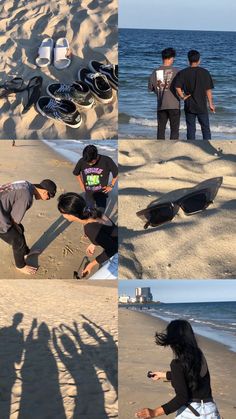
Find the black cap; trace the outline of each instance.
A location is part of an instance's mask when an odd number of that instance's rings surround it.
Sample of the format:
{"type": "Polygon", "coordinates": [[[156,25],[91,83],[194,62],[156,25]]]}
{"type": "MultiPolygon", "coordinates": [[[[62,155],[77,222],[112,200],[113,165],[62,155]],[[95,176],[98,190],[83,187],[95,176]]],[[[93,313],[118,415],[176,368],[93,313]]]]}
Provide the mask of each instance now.
{"type": "Polygon", "coordinates": [[[35,187],[39,189],[43,189],[48,191],[50,198],[53,198],[55,195],[57,191],[57,187],[55,183],[51,180],[49,179],[45,179],[40,182],[40,184],[34,184],[35,187]]]}

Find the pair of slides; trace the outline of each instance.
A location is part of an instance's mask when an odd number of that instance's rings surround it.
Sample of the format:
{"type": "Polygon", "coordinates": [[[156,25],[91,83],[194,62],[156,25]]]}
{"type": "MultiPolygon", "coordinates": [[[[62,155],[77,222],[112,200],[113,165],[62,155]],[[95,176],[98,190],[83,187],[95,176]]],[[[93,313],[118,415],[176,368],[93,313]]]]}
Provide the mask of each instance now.
{"type": "Polygon", "coordinates": [[[36,58],[36,62],[37,66],[43,68],[48,66],[52,63],[52,59],[55,67],[60,70],[67,68],[71,63],[71,52],[69,47],[69,43],[67,38],[60,38],[56,41],[54,46],[54,40],[51,38],[45,38],[42,42],[39,48],[38,53],[38,57],[36,58]]]}

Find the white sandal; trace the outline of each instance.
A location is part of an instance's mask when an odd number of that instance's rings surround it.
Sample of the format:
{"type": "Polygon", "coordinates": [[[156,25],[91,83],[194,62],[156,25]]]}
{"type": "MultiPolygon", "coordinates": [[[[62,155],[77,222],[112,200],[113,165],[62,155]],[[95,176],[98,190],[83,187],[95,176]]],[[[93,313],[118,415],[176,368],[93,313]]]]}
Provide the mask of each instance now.
{"type": "Polygon", "coordinates": [[[38,56],[36,59],[36,63],[38,67],[46,67],[51,64],[52,58],[52,54],[53,50],[54,42],[52,38],[45,38],[42,42],[39,48],[38,52],[38,56]]]}
{"type": "Polygon", "coordinates": [[[71,55],[69,44],[68,40],[65,38],[59,38],[56,42],[54,50],[54,66],[58,69],[64,69],[68,67],[71,63],[71,59],[69,58],[71,55]]]}

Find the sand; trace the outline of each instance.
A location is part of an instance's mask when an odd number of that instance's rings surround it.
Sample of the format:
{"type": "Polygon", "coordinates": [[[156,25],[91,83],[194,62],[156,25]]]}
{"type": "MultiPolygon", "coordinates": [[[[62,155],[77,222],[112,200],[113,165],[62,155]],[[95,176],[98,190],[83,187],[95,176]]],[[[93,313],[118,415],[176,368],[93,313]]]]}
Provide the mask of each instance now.
{"type": "MultiPolygon", "coordinates": [[[[120,255],[119,278],[124,279],[160,279],[183,278],[190,279],[235,278],[236,266],[235,262],[236,236],[235,210],[236,206],[235,196],[236,188],[236,141],[220,141],[208,142],[198,141],[192,142],[119,140],[119,225],[120,255]],[[136,212],[146,207],[164,194],[183,188],[195,186],[201,181],[218,176],[223,176],[223,183],[219,190],[214,203],[207,210],[188,217],[181,209],[173,221],[156,228],[143,229],[144,222],[136,216],[136,212]]],[[[170,194],[168,200],[173,198],[174,194],[170,194]]]]}
{"type": "MultiPolygon", "coordinates": [[[[76,177],[72,173],[74,167],[75,166],[41,141],[27,140],[25,141],[17,141],[15,147],[12,146],[10,141],[0,141],[0,160],[1,184],[22,179],[27,180],[33,183],[38,183],[42,180],[48,178],[56,182],[57,186],[57,194],[55,198],[48,201],[34,201],[33,205],[26,213],[23,219],[23,224],[25,228],[25,235],[29,248],[38,248],[42,250],[41,255],[30,258],[29,263],[35,266],[40,266],[36,274],[28,277],[34,279],[43,278],[50,279],[73,278],[73,272],[78,269],[86,253],[86,249],[90,243],[88,239],[82,238],[83,234],[83,228],[79,223],[73,224],[66,221],[57,210],[57,198],[61,193],[74,191],[75,192],[81,193],[76,177]]],[[[1,265],[0,278],[12,279],[19,278],[26,278],[26,276],[15,269],[14,260],[11,247],[0,239],[1,265]]],[[[109,209],[108,214],[116,223],[117,219],[117,193],[114,188],[110,196],[109,209]]],[[[98,247],[95,255],[101,253],[101,248],[98,247]]],[[[95,268],[92,273],[95,273],[95,268]]]]}
{"type": "Polygon", "coordinates": [[[0,400],[0,419],[40,419],[44,418],[71,419],[75,418],[88,419],[95,417],[99,419],[117,418],[117,294],[115,283],[89,281],[85,283],[75,283],[71,281],[56,280],[48,281],[40,280],[33,283],[26,280],[5,281],[1,280],[0,285],[1,315],[0,320],[0,385],[1,389],[0,400]],[[14,316],[15,324],[11,323],[14,316]]]}
{"type": "MultiPolygon", "coordinates": [[[[19,1],[11,0],[6,2],[0,0],[1,29],[0,34],[0,79],[1,83],[16,77],[21,77],[26,81],[35,76],[43,76],[43,83],[42,96],[47,95],[46,90],[47,85],[54,82],[71,83],[77,79],[78,70],[87,66],[90,60],[95,60],[105,63],[109,62],[116,64],[118,60],[117,4],[116,0],[109,1],[105,0],[81,0],[65,1],[57,0],[46,3],[42,0],[19,1]],[[71,66],[64,70],[58,70],[52,65],[43,69],[37,67],[35,61],[41,41],[46,37],[51,37],[55,40],[61,37],[67,37],[73,54],[71,66]]],[[[117,93],[113,89],[113,102],[107,105],[97,103],[92,109],[87,111],[81,110],[83,122],[79,128],[73,129],[65,125],[43,117],[32,107],[27,114],[22,115],[22,99],[26,100],[26,92],[11,96],[6,99],[0,99],[0,138],[41,139],[101,139],[117,137],[117,93]]]]}
{"type": "MultiPolygon", "coordinates": [[[[158,347],[154,344],[154,335],[156,330],[161,331],[165,329],[166,323],[159,319],[151,317],[143,313],[135,312],[122,308],[119,311],[119,416],[123,419],[129,419],[133,417],[136,411],[144,407],[154,408],[167,402],[175,395],[170,383],[159,381],[155,382],[147,378],[147,371],[151,370],[156,371],[164,371],[168,370],[172,357],[171,349],[158,347]]],[[[235,353],[232,352],[225,346],[212,340],[198,336],[198,342],[206,357],[211,375],[211,381],[213,396],[224,419],[233,419],[235,416],[235,393],[236,377],[232,372],[235,366],[235,353]]],[[[175,417],[175,413],[168,416],[171,419],[175,417]]]]}

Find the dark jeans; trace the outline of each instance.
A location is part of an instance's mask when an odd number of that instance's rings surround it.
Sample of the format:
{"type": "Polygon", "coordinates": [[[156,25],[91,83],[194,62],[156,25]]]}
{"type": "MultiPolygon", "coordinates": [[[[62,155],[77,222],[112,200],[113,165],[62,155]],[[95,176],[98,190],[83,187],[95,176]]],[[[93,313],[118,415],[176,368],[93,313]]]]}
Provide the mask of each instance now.
{"type": "Polygon", "coordinates": [[[96,208],[97,208],[103,212],[105,212],[106,207],[107,203],[108,194],[101,192],[94,192],[92,195],[90,192],[86,192],[85,198],[86,202],[86,204],[92,207],[94,207],[96,204],[96,208]]]}
{"type": "Polygon", "coordinates": [[[0,233],[0,239],[1,239],[12,246],[15,262],[16,267],[18,268],[22,268],[26,265],[24,257],[26,255],[29,253],[29,249],[26,243],[26,242],[24,234],[24,229],[22,225],[18,226],[13,225],[6,233],[0,233]]]}
{"type": "Polygon", "coordinates": [[[187,139],[190,140],[195,140],[196,128],[196,118],[198,119],[199,125],[200,123],[203,139],[204,140],[210,140],[211,138],[211,134],[208,113],[198,114],[189,113],[185,112],[186,121],[187,129],[187,139]]]}
{"type": "Polygon", "coordinates": [[[158,110],[157,115],[158,124],[157,135],[157,139],[161,140],[165,139],[165,134],[166,126],[169,119],[170,125],[170,139],[179,139],[179,135],[180,115],[180,110],[178,109],[168,109],[166,110],[158,110]]]}

